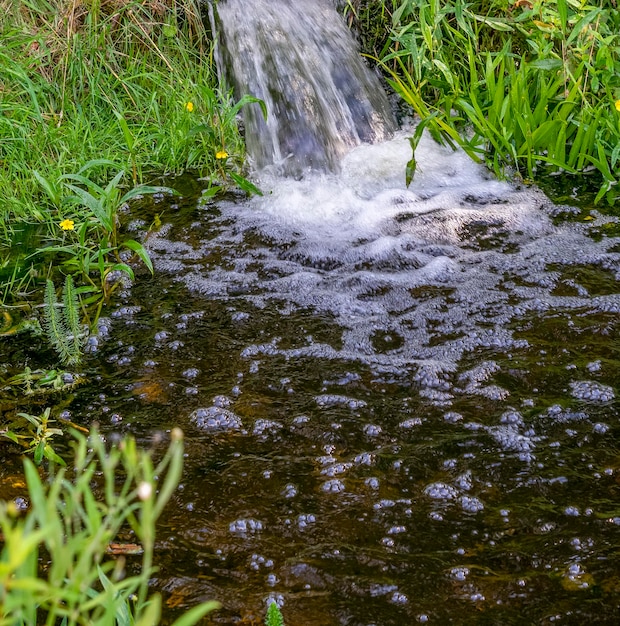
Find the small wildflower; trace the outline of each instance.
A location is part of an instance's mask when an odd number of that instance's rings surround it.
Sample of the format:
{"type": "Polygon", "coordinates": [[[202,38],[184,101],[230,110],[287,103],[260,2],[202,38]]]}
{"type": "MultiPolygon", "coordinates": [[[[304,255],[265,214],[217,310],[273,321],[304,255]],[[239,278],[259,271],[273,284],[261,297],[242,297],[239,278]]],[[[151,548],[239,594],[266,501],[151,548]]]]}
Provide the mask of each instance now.
{"type": "Polygon", "coordinates": [[[216,156],[216,159],[221,160],[228,158],[229,154],[224,150],[222,149],[217,152],[215,156],[216,156]]]}
{"type": "Polygon", "coordinates": [[[191,113],[194,109],[194,104],[190,101],[188,101],[185,106],[186,110],[191,113]]]}
{"type": "Polygon", "coordinates": [[[74,230],[74,221],[69,219],[65,219],[61,221],[59,225],[61,229],[65,231],[70,230],[74,230]]]}
{"type": "Polygon", "coordinates": [[[615,107],[617,111],[620,111],[620,99],[615,101],[615,107]]]}

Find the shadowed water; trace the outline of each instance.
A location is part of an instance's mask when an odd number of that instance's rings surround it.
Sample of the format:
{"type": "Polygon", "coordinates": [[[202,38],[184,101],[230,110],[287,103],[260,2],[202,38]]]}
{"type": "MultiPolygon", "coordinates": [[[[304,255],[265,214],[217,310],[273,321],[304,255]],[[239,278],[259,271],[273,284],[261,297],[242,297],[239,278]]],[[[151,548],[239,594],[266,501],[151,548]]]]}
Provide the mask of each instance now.
{"type": "MultiPolygon", "coordinates": [[[[420,175],[408,191],[400,181],[407,140],[397,138],[391,143],[361,148],[344,162],[342,178],[326,176],[298,182],[263,178],[264,198],[250,201],[201,200],[200,181],[191,181],[178,205],[163,197],[148,202],[129,228],[138,232],[159,213],[164,226],[147,241],[156,266],[156,278],[142,277],[109,311],[87,362],[87,382],[64,400],[65,415],[82,424],[98,420],[110,440],[129,432],[150,446],[177,425],[187,433],[187,453],[184,479],[160,525],[154,586],[164,594],[167,621],[200,600],[217,598],[224,605],[208,624],[260,623],[270,597],[280,602],[287,624],[328,625],[618,623],[620,576],[617,555],[620,533],[617,379],[619,375],[620,247],[618,237],[590,238],[618,221],[592,211],[592,221],[582,221],[573,207],[555,206],[538,191],[495,181],[465,157],[424,140],[419,155],[420,175]]],[[[12,344],[5,356],[6,363],[40,362],[46,356],[36,346],[12,344]]]]}

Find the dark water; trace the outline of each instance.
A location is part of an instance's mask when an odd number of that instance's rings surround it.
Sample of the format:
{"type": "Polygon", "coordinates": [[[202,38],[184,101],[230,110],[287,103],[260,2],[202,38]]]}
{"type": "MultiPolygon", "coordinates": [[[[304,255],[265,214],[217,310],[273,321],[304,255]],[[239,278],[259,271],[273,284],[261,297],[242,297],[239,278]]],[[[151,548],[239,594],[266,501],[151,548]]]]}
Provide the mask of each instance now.
{"type": "MultiPolygon", "coordinates": [[[[187,434],[184,480],[160,522],[153,587],[164,594],[167,621],[201,600],[218,599],[224,606],[204,623],[260,624],[269,598],[278,599],[287,625],[514,624],[614,624],[620,621],[620,438],[618,407],[620,298],[618,238],[603,236],[615,219],[554,206],[536,192],[493,182],[475,169],[444,177],[447,156],[440,152],[434,183],[431,146],[425,171],[411,191],[415,198],[360,189],[314,222],[304,210],[317,198],[305,189],[275,188],[268,198],[277,206],[286,198],[289,212],[278,217],[256,203],[201,200],[201,181],[172,181],[185,194],[177,206],[162,198],[130,217],[133,232],[160,213],[164,227],[148,241],[157,269],[154,279],[145,274],[108,309],[93,353],[87,357],[84,385],[48,400],[79,424],[99,422],[108,439],[129,432],[147,445],[177,425],[187,434]],[[369,219],[378,210],[387,221],[369,219]]],[[[54,364],[53,355],[31,340],[2,341],[5,377],[22,367],[54,364]]],[[[19,461],[9,458],[1,472],[6,485],[19,461]]],[[[323,178],[313,184],[315,193],[330,182],[323,178]]],[[[4,497],[17,497],[20,487],[13,487],[4,497]]]]}

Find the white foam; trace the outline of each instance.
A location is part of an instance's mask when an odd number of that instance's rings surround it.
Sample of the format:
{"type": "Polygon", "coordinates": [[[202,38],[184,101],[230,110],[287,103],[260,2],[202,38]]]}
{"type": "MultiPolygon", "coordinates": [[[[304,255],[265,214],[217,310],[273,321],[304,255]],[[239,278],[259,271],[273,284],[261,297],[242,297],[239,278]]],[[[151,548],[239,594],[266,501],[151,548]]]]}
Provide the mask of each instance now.
{"type": "MultiPolygon", "coordinates": [[[[261,308],[276,300],[280,310],[310,309],[330,315],[343,329],[343,347],[324,346],[325,355],[361,359],[396,368],[413,363],[438,363],[448,372],[465,352],[481,348],[508,350],[525,345],[508,330],[511,320],[530,311],[545,311],[554,306],[575,309],[593,304],[587,295],[564,297],[554,293],[560,274],[545,270],[550,263],[605,263],[605,267],[619,271],[617,257],[588,237],[585,224],[554,226],[549,215],[552,205],[540,191],[499,181],[463,153],[442,147],[424,135],[417,153],[418,169],[410,190],[404,184],[404,167],[411,154],[406,131],[391,141],[355,149],[345,159],[342,175],[316,175],[299,181],[261,176],[259,183],[265,194],[243,203],[220,203],[221,219],[212,219],[203,247],[181,259],[190,271],[182,278],[190,288],[206,296],[230,300],[241,299],[261,308]],[[399,339],[383,348],[372,338],[379,330],[399,339]],[[218,261],[196,262],[199,256],[218,261]]],[[[157,261],[159,269],[169,267],[167,248],[174,258],[180,244],[149,239],[152,249],[162,253],[157,261]]],[[[598,296],[596,306],[611,310],[620,307],[620,295],[598,296]]],[[[295,347],[295,354],[322,349],[310,341],[306,347],[295,347]]],[[[274,353],[287,352],[273,345],[274,353]]]]}

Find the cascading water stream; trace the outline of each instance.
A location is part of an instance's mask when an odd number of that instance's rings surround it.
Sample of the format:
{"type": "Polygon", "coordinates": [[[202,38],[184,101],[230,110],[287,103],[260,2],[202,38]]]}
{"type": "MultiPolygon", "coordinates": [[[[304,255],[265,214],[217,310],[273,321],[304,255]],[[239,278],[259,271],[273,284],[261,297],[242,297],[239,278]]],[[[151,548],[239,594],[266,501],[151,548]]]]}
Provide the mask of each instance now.
{"type": "Polygon", "coordinates": [[[363,142],[372,143],[387,139],[395,128],[387,99],[377,77],[365,66],[353,38],[330,0],[223,0],[217,3],[216,28],[219,34],[219,53],[221,73],[232,78],[239,95],[249,94],[264,100],[269,115],[265,121],[258,106],[247,107],[244,111],[248,151],[257,170],[273,164],[277,172],[299,177],[308,170],[337,171],[343,156],[353,147],[363,142]]]}
{"type": "MultiPolygon", "coordinates": [[[[232,75],[240,95],[247,93],[264,99],[270,116],[265,123],[257,105],[246,107],[246,138],[258,181],[265,194],[244,203],[220,203],[226,225],[203,248],[207,256],[216,248],[227,267],[196,264],[180,278],[195,292],[223,298],[236,294],[262,308],[277,300],[286,310],[309,309],[332,316],[345,330],[341,347],[309,345],[295,353],[317,353],[363,361],[396,372],[405,372],[442,389],[441,378],[456,370],[462,357],[490,344],[506,351],[521,346],[509,330],[516,317],[557,304],[571,308],[587,306],[579,297],[557,299],[557,277],[544,274],[547,266],[582,262],[586,248],[589,262],[609,265],[604,245],[597,245],[577,228],[556,228],[550,214],[561,212],[539,190],[498,180],[460,151],[452,151],[423,136],[415,155],[419,167],[409,189],[404,184],[411,129],[394,131],[387,100],[376,76],[362,62],[356,44],[330,0],[257,0],[221,0],[216,4],[220,55],[227,74],[232,75]],[[521,287],[525,276],[533,284],[529,290],[521,287]],[[435,296],[419,298],[426,291],[435,296]]],[[[614,293],[599,304],[614,311],[620,304],[614,293]]]]}
{"type": "Polygon", "coordinates": [[[417,172],[409,189],[404,184],[405,166],[411,155],[407,130],[393,132],[385,98],[327,0],[220,0],[221,50],[241,92],[264,98],[270,114],[265,125],[258,107],[247,107],[246,137],[263,197],[230,200],[190,191],[172,207],[160,196],[130,228],[141,231],[158,215],[164,225],[146,241],[158,275],[118,295],[122,301],[103,325],[96,372],[71,411],[106,425],[107,431],[165,432],[178,425],[188,433],[184,480],[163,520],[155,587],[163,593],[169,612],[184,611],[200,600],[217,599],[224,605],[212,623],[261,623],[267,600],[281,603],[287,624],[334,625],[620,623],[617,547],[619,543],[617,382],[619,378],[620,238],[607,236],[620,220],[592,211],[588,221],[578,219],[572,206],[555,206],[538,190],[496,179],[472,160],[423,136],[416,153],[417,172]]]}

